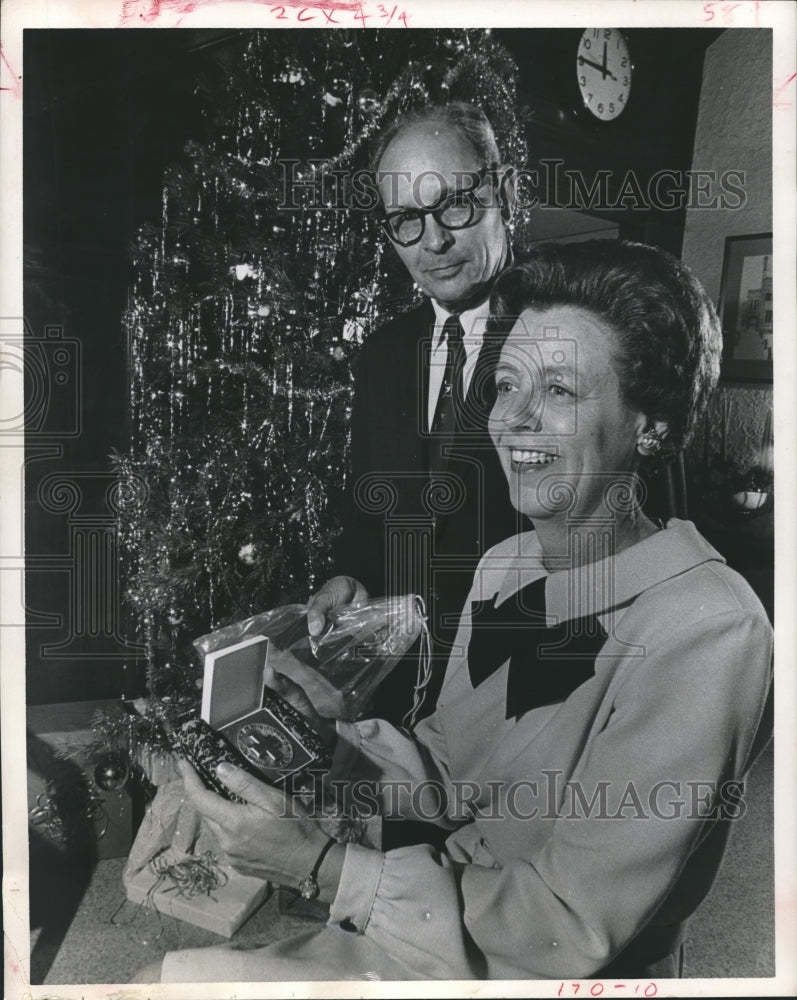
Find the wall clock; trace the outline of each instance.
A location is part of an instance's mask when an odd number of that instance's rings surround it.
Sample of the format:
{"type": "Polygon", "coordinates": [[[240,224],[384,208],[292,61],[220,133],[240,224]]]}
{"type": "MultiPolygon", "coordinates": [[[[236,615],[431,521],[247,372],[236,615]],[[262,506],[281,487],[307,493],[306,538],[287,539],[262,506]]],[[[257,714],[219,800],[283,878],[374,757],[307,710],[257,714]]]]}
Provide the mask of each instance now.
{"type": "Polygon", "coordinates": [[[585,110],[598,121],[608,122],[617,119],[626,107],[630,97],[632,80],[632,64],[627,44],[622,32],[617,29],[588,28],[583,31],[579,42],[576,60],[577,82],[585,110]]]}

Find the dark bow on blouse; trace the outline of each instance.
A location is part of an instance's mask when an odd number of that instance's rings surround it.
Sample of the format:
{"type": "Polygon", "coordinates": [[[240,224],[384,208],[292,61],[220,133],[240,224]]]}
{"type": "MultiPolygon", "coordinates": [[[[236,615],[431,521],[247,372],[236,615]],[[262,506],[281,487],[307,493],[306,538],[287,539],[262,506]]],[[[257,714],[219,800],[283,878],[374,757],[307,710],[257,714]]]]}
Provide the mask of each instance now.
{"type": "Polygon", "coordinates": [[[506,702],[506,718],[518,718],[533,708],[563,700],[594,674],[595,659],[608,636],[595,615],[565,621],[557,625],[547,627],[545,616],[545,576],[525,586],[496,608],[495,599],[472,603],[472,634],[468,649],[468,665],[471,682],[476,688],[509,660],[506,702]]]}

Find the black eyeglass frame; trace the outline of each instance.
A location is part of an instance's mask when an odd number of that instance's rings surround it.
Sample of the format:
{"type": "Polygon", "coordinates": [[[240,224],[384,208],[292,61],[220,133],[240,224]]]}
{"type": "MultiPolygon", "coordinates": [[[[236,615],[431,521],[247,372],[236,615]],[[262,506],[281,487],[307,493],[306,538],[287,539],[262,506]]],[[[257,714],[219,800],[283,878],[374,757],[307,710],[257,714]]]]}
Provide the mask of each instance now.
{"type": "MultiPolygon", "coordinates": [[[[431,215],[439,225],[445,229],[455,231],[467,228],[476,224],[477,202],[476,193],[483,185],[487,177],[493,182],[497,175],[497,164],[484,167],[476,173],[476,180],[471,186],[445,195],[435,206],[427,209],[402,209],[382,216],[379,220],[379,224],[393,243],[404,248],[415,245],[424,237],[426,216],[431,215]],[[453,199],[465,197],[470,209],[470,215],[467,221],[461,224],[452,226],[442,221],[440,215],[453,199]],[[391,221],[400,216],[417,217],[422,225],[418,236],[408,241],[399,240],[391,230],[391,221]]],[[[487,207],[482,204],[477,207],[487,207]]]]}

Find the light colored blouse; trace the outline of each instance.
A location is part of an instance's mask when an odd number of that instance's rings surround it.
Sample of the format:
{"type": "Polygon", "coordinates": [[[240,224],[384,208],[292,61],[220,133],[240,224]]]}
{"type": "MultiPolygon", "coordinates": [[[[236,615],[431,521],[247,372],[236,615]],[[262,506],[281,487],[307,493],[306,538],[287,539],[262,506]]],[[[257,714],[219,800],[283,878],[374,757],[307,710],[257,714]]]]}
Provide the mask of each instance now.
{"type": "Polygon", "coordinates": [[[589,976],[603,967],[639,935],[678,924],[692,913],[713,882],[733,818],[744,812],[741,780],[767,735],[762,719],[771,681],[772,633],[766,614],[752,591],[688,522],[673,519],[658,533],[605,561],[548,575],[534,531],[514,536],[490,550],[480,562],[435,713],[417,726],[413,738],[378,719],[338,725],[339,742],[330,780],[380,779],[383,803],[408,817],[429,819],[441,799],[447,812],[438,821],[452,830],[442,853],[425,844],[382,852],[350,844],[328,924],[318,931],[257,950],[170,953],[164,965],[164,981],[252,981],[357,978],[410,979],[552,979],[589,976]],[[506,718],[507,662],[474,688],[467,663],[471,603],[495,598],[496,607],[527,584],[544,576],[547,625],[596,614],[607,636],[594,662],[594,673],[561,701],[506,718]]]}

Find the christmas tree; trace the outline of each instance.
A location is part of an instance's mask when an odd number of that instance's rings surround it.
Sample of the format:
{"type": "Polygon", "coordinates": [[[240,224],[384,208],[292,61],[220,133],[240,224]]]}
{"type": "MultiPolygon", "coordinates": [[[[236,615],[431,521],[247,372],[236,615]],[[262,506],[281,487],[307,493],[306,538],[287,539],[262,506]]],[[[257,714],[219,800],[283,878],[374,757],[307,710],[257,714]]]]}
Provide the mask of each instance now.
{"type": "Polygon", "coordinates": [[[232,43],[202,85],[207,98],[208,139],[187,144],[184,160],[166,171],[160,222],[141,228],[134,250],[135,280],[126,317],[132,355],[132,443],[130,453],[115,460],[126,488],[121,521],[127,593],[149,655],[148,684],[153,701],[195,698],[198,671],[191,640],[213,628],[281,604],[304,601],[328,575],[340,499],[347,489],[348,424],[354,363],[359,345],[381,321],[411,305],[417,293],[381,235],[373,213],[352,202],[352,178],[367,167],[369,141],[384,124],[407,109],[459,99],[481,105],[492,122],[506,162],[525,163],[524,127],[518,112],[513,61],[487,31],[333,31],[247,32],[232,43]]]}

